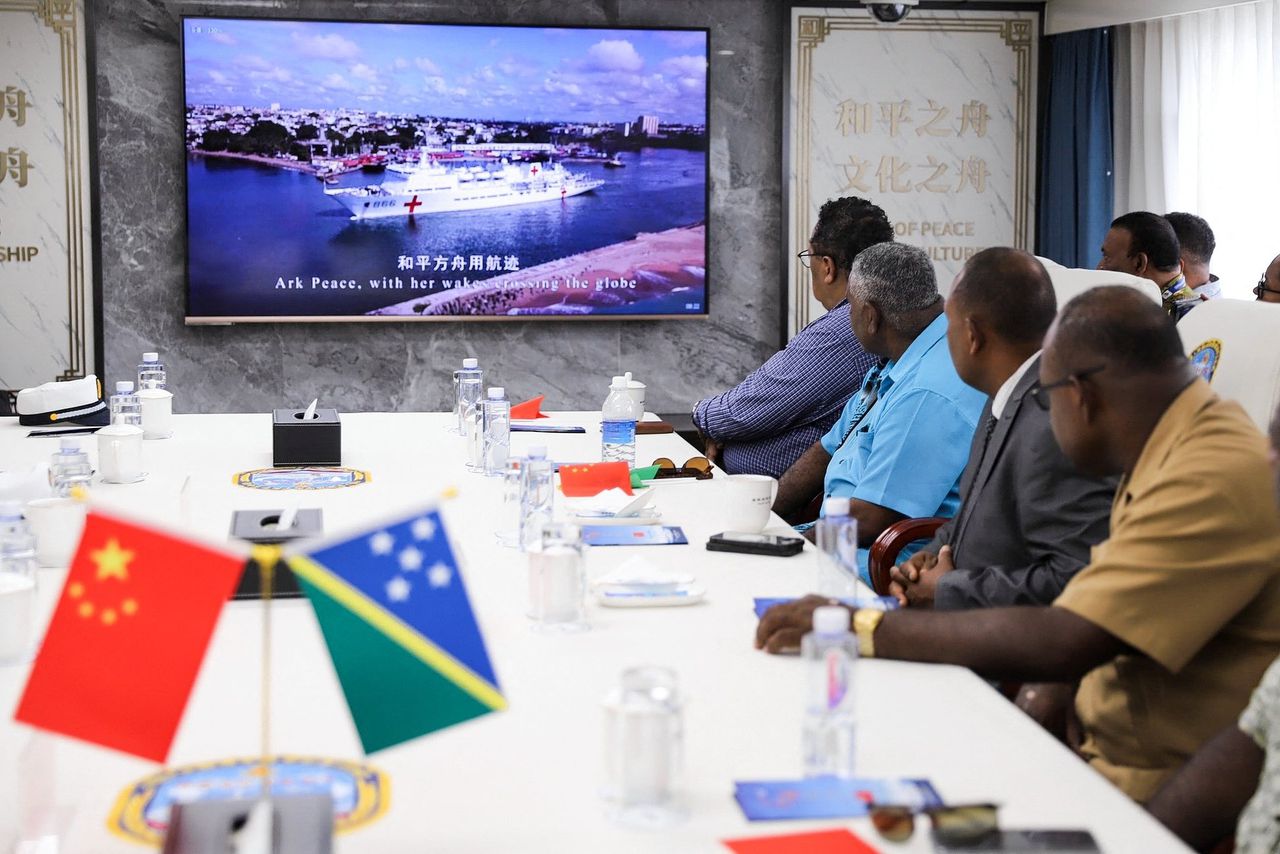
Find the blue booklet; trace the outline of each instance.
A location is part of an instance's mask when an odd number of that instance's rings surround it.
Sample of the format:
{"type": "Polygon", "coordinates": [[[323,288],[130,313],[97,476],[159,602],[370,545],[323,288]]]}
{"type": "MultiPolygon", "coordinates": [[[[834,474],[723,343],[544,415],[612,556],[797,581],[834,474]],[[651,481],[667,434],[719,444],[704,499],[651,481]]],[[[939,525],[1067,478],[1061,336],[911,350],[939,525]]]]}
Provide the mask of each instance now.
{"type": "Polygon", "coordinates": [[[648,525],[587,525],[581,527],[582,542],[591,546],[654,545],[687,544],[687,539],[682,529],[676,526],[648,525]]]}
{"type": "Polygon", "coordinates": [[[910,807],[915,811],[943,805],[940,797],[929,781],[918,779],[888,779],[818,777],[792,781],[740,781],[735,783],[735,799],[749,821],[793,819],[823,819],[864,817],[869,803],[889,804],[910,807]]]}
{"type": "MultiPolygon", "coordinates": [[[[863,597],[857,600],[849,599],[842,599],[841,601],[845,606],[889,611],[899,609],[898,600],[893,596],[863,597]]],[[[795,601],[794,597],[758,598],[754,598],[754,610],[758,619],[763,618],[764,613],[770,608],[776,605],[795,601]]]]}

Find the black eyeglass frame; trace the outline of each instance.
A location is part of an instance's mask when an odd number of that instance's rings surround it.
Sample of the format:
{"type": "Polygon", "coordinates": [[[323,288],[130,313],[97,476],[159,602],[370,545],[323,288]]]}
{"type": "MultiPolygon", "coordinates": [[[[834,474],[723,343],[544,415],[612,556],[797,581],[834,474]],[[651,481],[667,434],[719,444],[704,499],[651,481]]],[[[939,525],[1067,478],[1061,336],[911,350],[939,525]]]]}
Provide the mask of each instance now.
{"type": "Polygon", "coordinates": [[[830,254],[814,251],[809,249],[805,249],[795,254],[798,261],[807,269],[812,269],[811,263],[809,259],[816,258],[833,258],[830,254]]]}
{"type": "Polygon", "coordinates": [[[1030,390],[1030,395],[1038,406],[1045,411],[1050,410],[1050,398],[1049,393],[1053,390],[1067,386],[1094,375],[1104,370],[1107,365],[1099,365],[1094,367],[1070,373],[1061,380],[1046,384],[1038,384],[1030,390]]]}
{"type": "Polygon", "coordinates": [[[1272,289],[1266,287],[1266,276],[1265,272],[1255,287],[1252,292],[1255,296],[1255,301],[1262,300],[1263,293],[1271,293],[1280,295],[1280,290],[1272,289]]]}

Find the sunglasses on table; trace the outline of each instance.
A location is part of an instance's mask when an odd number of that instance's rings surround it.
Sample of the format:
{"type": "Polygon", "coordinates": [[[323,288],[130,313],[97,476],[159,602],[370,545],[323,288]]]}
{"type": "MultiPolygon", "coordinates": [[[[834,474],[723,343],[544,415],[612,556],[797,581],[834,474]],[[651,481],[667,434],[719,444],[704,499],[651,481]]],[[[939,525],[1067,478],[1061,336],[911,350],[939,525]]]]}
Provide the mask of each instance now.
{"type": "Polygon", "coordinates": [[[1106,366],[1101,365],[1095,367],[1071,373],[1061,380],[1045,384],[1038,384],[1030,390],[1031,397],[1042,410],[1046,411],[1050,410],[1050,391],[1067,386],[1103,371],[1106,366]]]}
{"type": "Polygon", "coordinates": [[[1270,293],[1280,295],[1280,290],[1273,289],[1266,287],[1266,278],[1264,274],[1260,279],[1258,283],[1253,290],[1256,299],[1261,301],[1264,293],[1270,293]]]}
{"type": "MultiPolygon", "coordinates": [[[[939,842],[959,846],[976,843],[999,831],[996,804],[982,803],[928,808],[920,811],[930,819],[934,839],[939,842]]],[[[885,839],[894,842],[905,842],[912,836],[915,828],[915,810],[911,806],[872,804],[868,805],[868,815],[877,833],[885,839]]]]}
{"type": "Polygon", "coordinates": [[[675,462],[669,458],[663,457],[655,460],[651,465],[658,467],[658,471],[655,475],[655,479],[670,478],[692,478],[703,480],[712,478],[711,463],[706,457],[695,457],[686,461],[683,466],[677,466],[675,462]]]}

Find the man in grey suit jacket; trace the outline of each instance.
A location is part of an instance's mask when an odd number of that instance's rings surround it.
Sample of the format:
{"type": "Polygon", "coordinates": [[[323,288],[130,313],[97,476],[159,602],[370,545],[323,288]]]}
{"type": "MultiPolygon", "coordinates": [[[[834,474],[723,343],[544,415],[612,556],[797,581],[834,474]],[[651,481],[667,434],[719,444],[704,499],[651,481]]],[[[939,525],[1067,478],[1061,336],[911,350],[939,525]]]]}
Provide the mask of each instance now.
{"type": "Polygon", "coordinates": [[[1051,280],[1040,262],[1025,251],[995,247],[974,255],[956,280],[946,306],[949,321],[948,342],[958,375],[968,384],[989,394],[960,484],[961,504],[958,514],[939,529],[933,541],[892,572],[891,592],[905,605],[945,609],[1050,604],[1088,560],[1091,547],[1105,539],[1115,483],[1081,476],[1060,450],[1051,432],[1048,409],[1037,401],[1039,349],[1057,310],[1051,280]]]}

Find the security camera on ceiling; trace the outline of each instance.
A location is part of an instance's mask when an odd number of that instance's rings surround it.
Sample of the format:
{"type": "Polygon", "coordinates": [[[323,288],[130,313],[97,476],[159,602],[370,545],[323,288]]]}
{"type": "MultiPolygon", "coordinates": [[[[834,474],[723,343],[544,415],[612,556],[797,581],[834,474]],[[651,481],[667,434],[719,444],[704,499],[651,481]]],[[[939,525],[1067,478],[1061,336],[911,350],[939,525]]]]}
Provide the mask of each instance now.
{"type": "Polygon", "coordinates": [[[920,0],[905,0],[905,2],[897,3],[868,3],[864,4],[875,19],[883,23],[898,23],[907,17],[913,7],[919,5],[920,0]]]}

